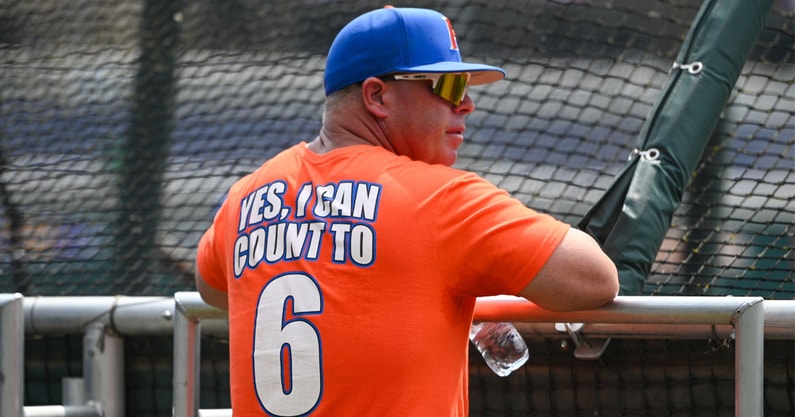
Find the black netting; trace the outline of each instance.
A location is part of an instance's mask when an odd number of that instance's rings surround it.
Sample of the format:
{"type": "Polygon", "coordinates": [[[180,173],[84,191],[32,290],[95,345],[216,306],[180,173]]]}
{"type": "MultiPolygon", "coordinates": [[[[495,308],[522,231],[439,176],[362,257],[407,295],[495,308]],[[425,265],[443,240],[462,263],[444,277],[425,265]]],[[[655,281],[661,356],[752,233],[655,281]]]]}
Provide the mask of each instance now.
{"type": "MultiPolygon", "coordinates": [[[[475,349],[471,350],[471,415],[481,417],[516,416],[551,416],[582,417],[605,416],[659,417],[730,417],[735,415],[734,350],[714,341],[612,340],[605,354],[598,360],[578,360],[573,357],[570,343],[564,348],[560,340],[533,340],[528,342],[531,356],[527,364],[506,378],[497,377],[486,366],[475,349]]],[[[795,371],[795,353],[792,342],[770,341],[766,343],[764,376],[765,386],[764,417],[790,417],[795,406],[795,387],[792,382],[795,371]]]]}
{"type": "MultiPolygon", "coordinates": [[[[178,290],[192,290],[194,247],[229,185],[279,150],[317,135],[323,103],[322,74],[325,53],[335,33],[356,14],[382,5],[364,1],[147,0],[0,1],[0,291],[27,295],[169,295],[178,290]]],[[[533,207],[575,224],[599,198],[626,161],[701,2],[694,0],[643,1],[619,0],[419,0],[409,5],[436,8],[453,20],[465,59],[503,66],[509,73],[505,81],[470,91],[479,109],[468,120],[467,140],[456,166],[480,173],[533,207]]],[[[795,58],[792,1],[780,0],[770,14],[672,222],[643,291],[651,295],[751,295],[774,299],[795,299],[794,221],[795,217],[795,58]]],[[[162,365],[145,352],[171,354],[145,341],[127,343],[130,406],[168,414],[162,365]]],[[[223,363],[204,370],[219,402],[224,403],[223,363]]],[[[793,410],[792,356],[782,382],[790,399],[765,399],[793,410]]],[[[639,390],[638,384],[607,379],[597,381],[611,396],[617,384],[639,390]]],[[[29,384],[31,402],[53,397],[29,384]]],[[[645,415],[633,403],[620,403],[627,415],[645,415]]],[[[223,361],[223,340],[208,353],[223,361]]],[[[39,362],[31,362],[29,372],[39,372],[39,362]]],[[[52,381],[76,370],[52,374],[52,381]]]]}
{"type": "MultiPolygon", "coordinates": [[[[4,2],[0,35],[2,74],[0,149],[3,228],[0,264],[6,277],[0,290],[37,294],[165,294],[190,287],[193,248],[229,183],[281,149],[316,135],[323,98],[321,84],[324,55],[334,33],[353,16],[372,7],[364,2],[165,1],[41,2],[4,2]]],[[[575,223],[597,199],[626,160],[699,4],[695,2],[531,2],[454,1],[418,3],[445,11],[455,22],[466,57],[506,67],[508,80],[472,91],[479,109],[473,116],[458,166],[479,172],[534,207],[575,223]]],[[[792,12],[777,7],[770,15],[675,218],[644,291],[649,293],[759,295],[771,298],[795,297],[793,278],[793,141],[795,137],[792,12]]]]}

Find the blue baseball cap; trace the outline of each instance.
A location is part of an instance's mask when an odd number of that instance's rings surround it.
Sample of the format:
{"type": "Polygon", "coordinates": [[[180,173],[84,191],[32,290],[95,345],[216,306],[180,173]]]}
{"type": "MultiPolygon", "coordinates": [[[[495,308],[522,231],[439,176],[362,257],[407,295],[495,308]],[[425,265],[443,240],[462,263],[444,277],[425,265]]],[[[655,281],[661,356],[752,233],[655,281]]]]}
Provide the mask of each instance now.
{"type": "Polygon", "coordinates": [[[481,85],[501,80],[506,74],[502,68],[487,65],[462,62],[455,34],[448,18],[436,11],[416,8],[395,8],[387,6],[364,14],[351,21],[337,35],[330,48],[327,58],[324,79],[326,97],[347,86],[364,80],[369,77],[397,73],[433,73],[470,72],[469,85],[481,85]]]}

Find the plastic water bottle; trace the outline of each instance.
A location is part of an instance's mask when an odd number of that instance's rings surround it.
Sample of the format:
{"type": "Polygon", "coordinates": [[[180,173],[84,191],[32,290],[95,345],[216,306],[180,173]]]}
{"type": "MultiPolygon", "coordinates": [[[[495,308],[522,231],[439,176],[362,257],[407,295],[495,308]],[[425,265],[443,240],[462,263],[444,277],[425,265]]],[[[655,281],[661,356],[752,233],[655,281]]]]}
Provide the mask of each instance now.
{"type": "Polygon", "coordinates": [[[512,323],[506,322],[473,322],[470,331],[470,339],[480,352],[489,368],[498,376],[505,377],[526,363],[529,358],[529,352],[524,340],[512,323]]]}

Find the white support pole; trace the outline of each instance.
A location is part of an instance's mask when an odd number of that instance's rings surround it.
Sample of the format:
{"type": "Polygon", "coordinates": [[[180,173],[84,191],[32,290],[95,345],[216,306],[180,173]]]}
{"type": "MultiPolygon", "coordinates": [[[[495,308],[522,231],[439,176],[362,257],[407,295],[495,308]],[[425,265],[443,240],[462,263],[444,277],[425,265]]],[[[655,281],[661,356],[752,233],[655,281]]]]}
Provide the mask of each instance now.
{"type": "Polygon", "coordinates": [[[0,294],[0,416],[22,416],[23,410],[24,387],[23,383],[24,377],[24,322],[23,297],[19,294],[0,294]]]}
{"type": "Polygon", "coordinates": [[[200,384],[199,378],[200,368],[200,325],[199,320],[193,317],[185,308],[183,304],[184,293],[177,292],[174,297],[175,311],[174,319],[173,392],[173,417],[198,417],[199,399],[198,395],[200,384]]]}
{"type": "MultiPolygon", "coordinates": [[[[108,296],[37,296],[24,298],[25,322],[25,333],[30,334],[69,334],[82,333],[88,323],[101,323],[119,335],[170,335],[173,331],[174,299],[170,297],[108,296]]],[[[202,320],[202,328],[204,332],[215,334],[227,334],[225,316],[202,320]]]]}
{"type": "Polygon", "coordinates": [[[62,404],[65,406],[85,405],[88,401],[86,393],[85,380],[81,377],[67,377],[62,379],[62,404]]]}
{"type": "Polygon", "coordinates": [[[103,417],[98,408],[93,405],[75,405],[71,406],[55,405],[48,406],[28,406],[24,407],[24,417],[103,417]]]}
{"type": "Polygon", "coordinates": [[[201,417],[221,415],[231,415],[230,411],[217,410],[223,414],[217,414],[212,410],[199,410],[200,337],[201,333],[200,320],[226,319],[227,312],[208,305],[201,298],[198,292],[177,292],[174,296],[174,350],[173,417],[201,417]]]}
{"type": "Polygon", "coordinates": [[[607,305],[596,309],[565,312],[555,312],[544,309],[524,299],[517,297],[498,296],[478,298],[474,313],[476,320],[483,321],[539,322],[555,323],[559,322],[578,323],[652,324],[693,325],[703,324],[734,325],[735,310],[749,303],[764,300],[760,297],[698,297],[676,296],[620,296],[607,305]]]}
{"type": "MultiPolygon", "coordinates": [[[[138,335],[173,334],[174,299],[166,297],[108,296],[42,296],[24,298],[25,334],[59,334],[82,333],[87,323],[101,322],[120,335],[138,335]]],[[[731,324],[702,323],[698,324],[657,322],[607,323],[594,321],[588,329],[593,337],[694,339],[712,336],[716,333],[722,337],[730,335],[734,329],[731,324]]],[[[795,300],[765,300],[765,338],[771,340],[795,340],[795,300]]],[[[204,306],[210,316],[201,318],[202,334],[226,335],[228,330],[226,316],[217,314],[219,310],[204,306]]],[[[561,336],[551,324],[556,320],[542,321],[520,321],[516,327],[528,334],[546,337],[561,336]]],[[[501,317],[499,310],[490,315],[492,320],[512,321],[501,317]]],[[[493,297],[485,297],[478,300],[478,304],[491,304],[493,297]]],[[[645,296],[647,300],[665,298],[660,296],[651,297],[645,296]]],[[[476,306],[476,314],[481,314],[482,309],[476,306]]],[[[680,300],[687,298],[702,298],[675,296],[680,300]]],[[[198,305],[189,308],[198,311],[198,305]]],[[[192,314],[204,314],[203,310],[192,314]]],[[[721,297],[702,297],[720,299],[721,297]]]]}
{"type": "Polygon", "coordinates": [[[763,358],[764,346],[764,301],[750,301],[736,310],[736,318],[735,325],[736,333],[735,356],[735,417],[751,417],[762,416],[764,403],[763,396],[764,382],[763,378],[764,370],[763,358]]]}
{"type": "Polygon", "coordinates": [[[765,339],[772,340],[795,340],[795,300],[765,300],[764,305],[764,331],[765,339]]]}
{"type": "Polygon", "coordinates": [[[122,338],[112,333],[102,323],[93,323],[86,328],[83,340],[83,374],[85,385],[85,390],[89,405],[93,404],[99,406],[103,417],[124,417],[124,350],[122,338]]]}
{"type": "Polygon", "coordinates": [[[199,409],[199,417],[232,417],[232,409],[199,409]]]}

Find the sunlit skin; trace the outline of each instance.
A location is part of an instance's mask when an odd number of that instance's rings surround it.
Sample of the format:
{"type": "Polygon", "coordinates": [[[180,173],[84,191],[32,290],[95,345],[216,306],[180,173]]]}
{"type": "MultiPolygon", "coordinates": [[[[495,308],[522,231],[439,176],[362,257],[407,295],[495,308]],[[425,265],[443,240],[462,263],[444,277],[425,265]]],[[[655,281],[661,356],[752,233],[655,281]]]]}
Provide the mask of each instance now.
{"type": "Polygon", "coordinates": [[[377,145],[414,160],[450,166],[456,162],[458,149],[463,143],[466,126],[465,117],[476,109],[469,95],[457,106],[434,94],[431,88],[432,82],[384,80],[370,76],[358,89],[359,96],[357,105],[344,106],[327,110],[324,116],[324,125],[317,139],[309,144],[310,150],[321,154],[340,147],[361,144],[377,145]]]}
{"type": "Polygon", "coordinates": [[[456,162],[458,149],[463,143],[466,126],[465,117],[476,109],[473,101],[467,94],[461,103],[457,106],[434,94],[431,89],[431,81],[424,82],[408,81],[390,81],[388,86],[393,94],[386,95],[392,100],[392,110],[387,118],[383,119],[381,124],[395,153],[406,156],[412,159],[429,163],[451,166],[456,162]]]}

